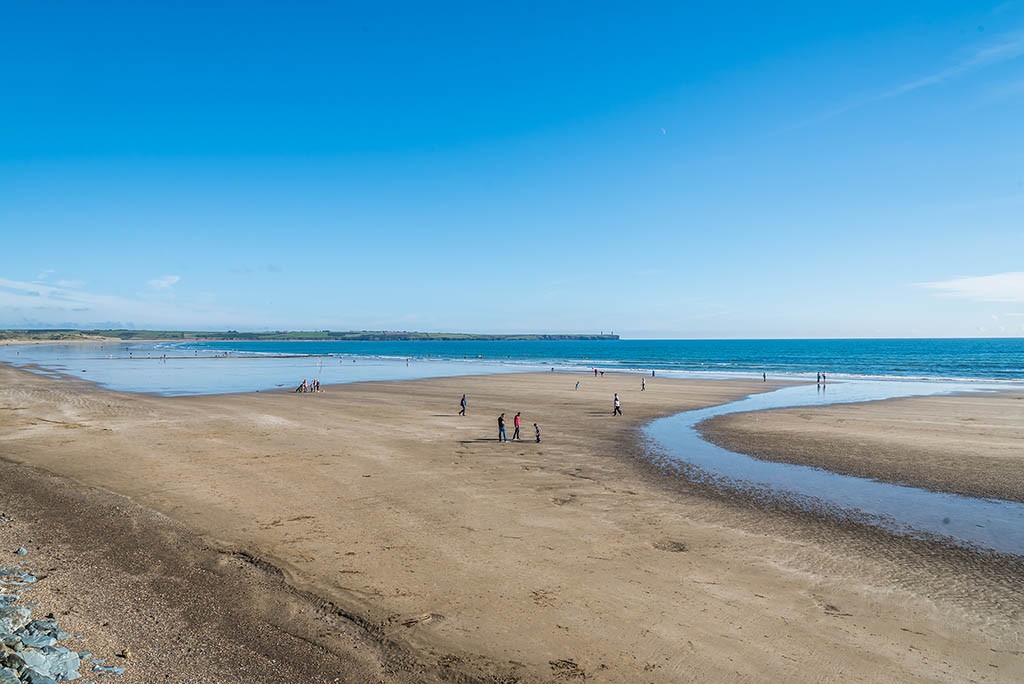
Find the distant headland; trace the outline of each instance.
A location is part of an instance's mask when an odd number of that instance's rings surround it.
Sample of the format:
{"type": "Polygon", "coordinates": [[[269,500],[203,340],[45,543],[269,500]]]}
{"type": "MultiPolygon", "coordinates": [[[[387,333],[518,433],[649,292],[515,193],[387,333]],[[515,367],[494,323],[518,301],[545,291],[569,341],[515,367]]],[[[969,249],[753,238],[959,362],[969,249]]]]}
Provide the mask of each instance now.
{"type": "Polygon", "coordinates": [[[0,331],[0,342],[95,341],[99,340],[146,341],[278,341],[286,340],[305,341],[479,341],[522,340],[618,340],[620,336],[613,334],[486,334],[395,331],[269,331],[263,332],[215,331],[186,331],[111,329],[6,329],[0,331]]]}

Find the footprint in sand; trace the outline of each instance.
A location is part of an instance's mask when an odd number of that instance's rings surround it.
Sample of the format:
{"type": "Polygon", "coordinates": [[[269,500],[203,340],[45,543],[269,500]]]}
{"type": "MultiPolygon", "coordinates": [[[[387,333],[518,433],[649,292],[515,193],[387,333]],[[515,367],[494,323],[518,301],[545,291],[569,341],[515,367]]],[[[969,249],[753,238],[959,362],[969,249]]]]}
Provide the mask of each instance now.
{"type": "Polygon", "coordinates": [[[411,627],[422,624],[437,624],[445,619],[443,615],[435,613],[426,613],[401,620],[401,624],[406,627],[411,627]]]}

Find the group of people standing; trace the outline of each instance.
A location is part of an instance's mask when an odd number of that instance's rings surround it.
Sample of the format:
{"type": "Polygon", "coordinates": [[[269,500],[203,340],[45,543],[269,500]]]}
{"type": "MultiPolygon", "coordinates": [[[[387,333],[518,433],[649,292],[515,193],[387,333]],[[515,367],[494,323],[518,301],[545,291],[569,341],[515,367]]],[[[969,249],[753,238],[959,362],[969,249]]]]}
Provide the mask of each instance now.
{"type": "MultiPolygon", "coordinates": [[[[521,412],[516,412],[513,421],[513,434],[511,438],[508,437],[506,427],[505,413],[503,412],[497,417],[498,437],[498,442],[521,441],[521,412]]],[[[614,392],[613,401],[613,416],[622,416],[621,402],[618,394],[614,392]]],[[[463,394],[460,400],[460,408],[458,415],[465,416],[468,404],[467,394],[463,394]]],[[[535,443],[541,443],[541,429],[536,421],[533,425],[535,433],[535,443]]]]}
{"type": "MultiPolygon", "coordinates": [[[[501,413],[497,420],[498,428],[498,442],[507,442],[512,440],[521,441],[521,412],[517,412],[513,418],[514,430],[511,440],[508,438],[505,425],[505,413],[501,413]]],[[[460,407],[459,416],[466,416],[468,402],[467,395],[463,394],[460,400],[460,407]]],[[[536,444],[541,442],[541,431],[538,423],[533,423],[536,444]]]]}
{"type": "Polygon", "coordinates": [[[320,382],[317,378],[309,382],[304,378],[299,386],[293,391],[297,393],[316,392],[321,392],[320,382]]]}
{"type": "MultiPolygon", "coordinates": [[[[506,434],[505,421],[505,413],[501,413],[497,419],[498,429],[498,442],[506,442],[510,441],[506,434]]],[[[521,441],[520,431],[521,429],[521,412],[517,412],[513,418],[514,430],[512,440],[517,441],[521,441]]],[[[535,439],[536,443],[541,443],[541,433],[538,423],[532,423],[535,430],[535,439]]]]}

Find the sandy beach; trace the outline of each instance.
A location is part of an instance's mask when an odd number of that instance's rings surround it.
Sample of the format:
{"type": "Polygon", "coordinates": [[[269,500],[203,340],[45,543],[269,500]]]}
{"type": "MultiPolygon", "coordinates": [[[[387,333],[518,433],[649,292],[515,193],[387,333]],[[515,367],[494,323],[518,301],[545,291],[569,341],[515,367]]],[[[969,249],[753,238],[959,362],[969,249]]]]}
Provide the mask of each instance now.
{"type": "MultiPolygon", "coordinates": [[[[77,380],[48,378],[0,366],[0,448],[4,511],[14,520],[0,529],[4,543],[25,545],[50,570],[37,599],[110,652],[130,644],[134,655],[123,681],[563,682],[926,681],[1016,682],[1024,677],[1024,565],[1017,559],[971,553],[724,496],[663,473],[643,459],[638,428],[651,419],[773,388],[772,382],[648,380],[645,393],[634,375],[515,374],[332,386],[319,394],[280,392],[169,398],[108,392],[77,380]],[[515,411],[523,411],[523,442],[496,443],[496,416],[505,412],[510,436],[515,411]],[[624,416],[612,418],[612,392],[621,395],[624,416]],[[469,395],[468,416],[457,416],[461,394],[469,395]],[[533,443],[533,422],[542,424],[543,443],[533,443]]],[[[716,439],[754,453],[799,460],[799,454],[827,453],[827,467],[934,486],[957,480],[1020,495],[1021,404],[1015,396],[929,398],[735,417],[710,427],[716,439]],[[996,463],[1019,478],[990,474],[996,463]],[[894,471],[892,455],[912,454],[894,471]]]]}

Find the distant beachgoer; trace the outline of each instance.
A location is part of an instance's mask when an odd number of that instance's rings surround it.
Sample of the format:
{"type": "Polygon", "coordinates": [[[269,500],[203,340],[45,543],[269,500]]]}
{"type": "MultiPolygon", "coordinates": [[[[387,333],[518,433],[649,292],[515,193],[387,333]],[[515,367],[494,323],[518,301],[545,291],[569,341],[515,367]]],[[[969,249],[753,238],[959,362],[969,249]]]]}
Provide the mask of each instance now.
{"type": "Polygon", "coordinates": [[[821,374],[819,371],[817,374],[817,384],[821,385],[821,374]]]}
{"type": "Polygon", "coordinates": [[[604,371],[600,371],[600,374],[603,378],[604,372],[604,371]]]}
{"type": "Polygon", "coordinates": [[[822,373],[821,376],[821,381],[823,385],[827,382],[825,373],[822,373]]]}
{"type": "Polygon", "coordinates": [[[622,414],[619,396],[615,392],[613,402],[613,415],[622,415],[622,414]]]}
{"type": "Polygon", "coordinates": [[[655,377],[655,372],[656,371],[652,370],[652,378],[655,377]]]}
{"type": "Polygon", "coordinates": [[[764,372],[762,373],[763,377],[763,382],[766,382],[766,373],[764,372]]]}
{"type": "Polygon", "coordinates": [[[463,394],[460,403],[460,408],[459,415],[464,416],[466,415],[467,402],[467,398],[465,394],[463,394]]]}
{"type": "Polygon", "coordinates": [[[645,378],[642,378],[641,385],[641,391],[645,391],[645,385],[646,387],[645,378]]]}
{"type": "Polygon", "coordinates": [[[301,383],[295,390],[296,393],[306,392],[307,388],[307,380],[303,379],[301,383]]]}
{"type": "Polygon", "coordinates": [[[498,442],[507,442],[507,439],[505,425],[504,412],[498,418],[498,442]]]}
{"type": "Polygon", "coordinates": [[[520,414],[518,411],[514,417],[514,431],[512,439],[515,440],[521,440],[520,435],[520,425],[521,423],[520,414]]]}
{"type": "Polygon", "coordinates": [[[595,378],[596,377],[598,376],[598,369],[594,368],[593,370],[595,378]]]}
{"type": "Polygon", "coordinates": [[[541,443],[541,432],[539,427],[537,423],[534,423],[533,425],[535,429],[536,443],[541,443]]]}
{"type": "Polygon", "coordinates": [[[575,391],[579,391],[578,390],[580,386],[580,382],[578,380],[575,385],[575,391]]]}

